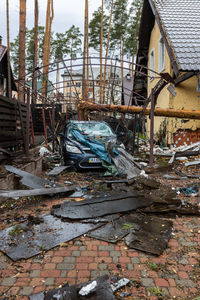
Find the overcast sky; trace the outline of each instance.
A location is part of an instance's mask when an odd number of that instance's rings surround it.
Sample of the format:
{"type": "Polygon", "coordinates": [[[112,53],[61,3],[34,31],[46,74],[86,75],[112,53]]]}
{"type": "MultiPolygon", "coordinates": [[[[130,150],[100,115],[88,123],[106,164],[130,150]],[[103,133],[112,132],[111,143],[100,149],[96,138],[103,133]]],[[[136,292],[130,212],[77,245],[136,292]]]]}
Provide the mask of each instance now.
{"type": "MultiPolygon", "coordinates": [[[[84,0],[54,0],[54,15],[53,26],[52,30],[55,32],[63,32],[70,28],[72,25],[79,26],[83,33],[84,13],[84,0]]],[[[20,0],[9,0],[10,10],[10,37],[11,41],[15,38],[19,31],[19,6],[20,0]]],[[[0,34],[3,38],[3,44],[5,45],[7,44],[6,27],[6,0],[0,0],[0,34]]],[[[30,30],[34,25],[34,0],[27,0],[27,26],[30,30]]],[[[47,0],[38,0],[39,4],[39,25],[45,26],[47,0]]],[[[101,4],[101,0],[89,0],[89,11],[91,16],[94,10],[98,8],[101,4]]]]}

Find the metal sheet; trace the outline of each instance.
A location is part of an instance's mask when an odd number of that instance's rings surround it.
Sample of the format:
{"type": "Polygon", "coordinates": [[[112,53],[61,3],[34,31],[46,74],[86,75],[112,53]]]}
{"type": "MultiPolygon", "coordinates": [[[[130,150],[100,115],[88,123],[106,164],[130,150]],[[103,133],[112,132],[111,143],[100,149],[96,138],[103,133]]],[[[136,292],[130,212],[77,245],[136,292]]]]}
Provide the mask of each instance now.
{"type": "Polygon", "coordinates": [[[5,253],[14,261],[16,261],[23,258],[27,259],[38,254],[43,250],[48,250],[60,244],[61,243],[69,241],[88,232],[89,231],[97,228],[103,224],[85,224],[74,222],[72,223],[64,222],[50,215],[43,215],[43,223],[33,225],[32,223],[23,223],[19,225],[18,229],[14,226],[6,229],[0,232],[0,250],[5,253]]]}
{"type": "Polygon", "coordinates": [[[5,191],[0,191],[0,197],[12,198],[28,196],[45,195],[52,195],[62,193],[68,193],[69,195],[75,191],[75,187],[71,186],[70,187],[66,187],[50,188],[45,188],[29,190],[21,190],[5,191]]]}
{"type": "Polygon", "coordinates": [[[80,201],[79,203],[80,205],[70,205],[70,203],[64,203],[53,208],[51,212],[54,216],[70,219],[76,220],[77,219],[83,219],[94,218],[102,216],[121,212],[125,212],[135,210],[139,208],[143,208],[150,205],[153,202],[149,199],[145,199],[141,197],[139,198],[140,197],[137,198],[128,198],[119,200],[111,201],[106,201],[99,203],[89,204],[83,205],[82,206],[80,201]]]}
{"type": "MultiPolygon", "coordinates": [[[[142,195],[135,191],[133,192],[129,192],[111,191],[107,192],[102,192],[94,194],[95,195],[91,194],[91,198],[87,198],[83,201],[79,202],[70,202],[69,206],[81,206],[89,204],[99,203],[107,201],[114,201],[129,198],[135,198],[142,195]]],[[[87,196],[88,195],[84,196],[87,197],[87,196]]]]}
{"type": "Polygon", "coordinates": [[[124,217],[107,224],[95,230],[86,235],[93,238],[98,239],[109,242],[115,243],[120,240],[124,237],[129,233],[131,228],[139,229],[138,224],[131,222],[130,218],[126,217],[124,217]]]}
{"type": "Polygon", "coordinates": [[[172,232],[172,227],[173,223],[172,222],[168,220],[164,220],[156,217],[149,217],[147,216],[140,220],[140,226],[139,230],[131,229],[131,231],[127,236],[125,239],[126,244],[131,248],[132,248],[153,254],[160,255],[161,255],[167,246],[172,232]]]}
{"type": "Polygon", "coordinates": [[[50,181],[46,180],[32,174],[21,170],[9,165],[8,165],[4,167],[6,168],[6,170],[15,174],[21,177],[22,177],[21,182],[24,185],[32,189],[44,188],[48,186],[54,186],[52,187],[58,186],[50,181]]]}

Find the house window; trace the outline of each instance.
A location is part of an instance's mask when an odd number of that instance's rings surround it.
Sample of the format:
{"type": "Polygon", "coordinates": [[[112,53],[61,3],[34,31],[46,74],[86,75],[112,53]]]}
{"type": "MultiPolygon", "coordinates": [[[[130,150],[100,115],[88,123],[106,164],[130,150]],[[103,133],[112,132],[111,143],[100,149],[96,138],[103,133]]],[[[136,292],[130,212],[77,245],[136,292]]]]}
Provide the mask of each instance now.
{"type": "Polygon", "coordinates": [[[161,38],[159,42],[159,72],[162,72],[164,70],[165,66],[164,67],[165,61],[165,50],[163,38],[161,38]]]}
{"type": "Polygon", "coordinates": [[[70,86],[70,82],[68,81],[66,85],[68,88],[70,86]]]}
{"type": "Polygon", "coordinates": [[[150,75],[151,81],[154,77],[154,72],[153,72],[155,69],[155,52],[153,48],[150,53],[150,75]]]}

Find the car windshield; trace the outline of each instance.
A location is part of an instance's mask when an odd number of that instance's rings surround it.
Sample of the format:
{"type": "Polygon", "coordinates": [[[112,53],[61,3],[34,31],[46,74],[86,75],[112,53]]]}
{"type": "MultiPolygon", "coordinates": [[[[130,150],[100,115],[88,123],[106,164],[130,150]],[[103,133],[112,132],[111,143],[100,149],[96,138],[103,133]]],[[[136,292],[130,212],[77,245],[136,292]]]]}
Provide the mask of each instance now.
{"type": "MultiPolygon", "coordinates": [[[[102,137],[106,137],[113,136],[115,135],[111,128],[106,124],[101,122],[83,122],[77,123],[79,122],[75,123],[74,122],[73,127],[74,129],[78,129],[83,135],[87,135],[91,137],[98,137],[98,136],[102,137]]],[[[69,132],[69,136],[72,137],[72,135],[70,131],[69,132]]]]}

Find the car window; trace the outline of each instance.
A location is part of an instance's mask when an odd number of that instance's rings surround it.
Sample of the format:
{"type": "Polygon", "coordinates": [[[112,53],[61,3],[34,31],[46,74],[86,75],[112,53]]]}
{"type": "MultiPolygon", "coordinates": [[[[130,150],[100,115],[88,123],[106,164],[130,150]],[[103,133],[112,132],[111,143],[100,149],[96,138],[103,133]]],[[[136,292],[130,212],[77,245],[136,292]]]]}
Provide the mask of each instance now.
{"type": "MultiPolygon", "coordinates": [[[[76,123],[72,124],[73,128],[78,130],[84,135],[90,136],[93,137],[98,136],[107,137],[115,135],[111,128],[106,124],[105,123],[97,122],[91,123],[93,122],[87,123],[83,123],[83,122],[81,123],[76,123]]],[[[69,128],[68,136],[71,137],[72,137],[72,135],[69,128]]]]}

